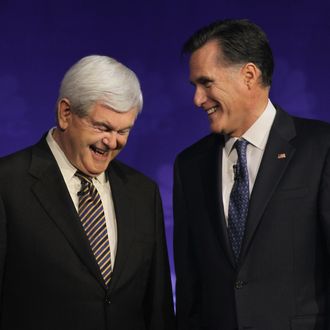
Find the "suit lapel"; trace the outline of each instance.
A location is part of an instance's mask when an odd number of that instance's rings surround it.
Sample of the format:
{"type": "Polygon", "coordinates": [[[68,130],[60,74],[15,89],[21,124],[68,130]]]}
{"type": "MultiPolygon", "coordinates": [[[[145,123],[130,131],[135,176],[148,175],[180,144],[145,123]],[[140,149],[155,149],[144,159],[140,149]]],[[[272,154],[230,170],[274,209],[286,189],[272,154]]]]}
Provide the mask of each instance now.
{"type": "Polygon", "coordinates": [[[277,109],[277,113],[271,130],[258,173],[251,196],[250,201],[245,235],[242,248],[241,257],[243,259],[248,249],[250,243],[261,219],[264,211],[284,173],[296,149],[289,142],[295,135],[295,130],[293,120],[286,113],[279,109],[277,109]]]}
{"type": "Polygon", "coordinates": [[[35,146],[32,153],[32,159],[29,173],[37,179],[32,189],[33,192],[48,215],[65,237],[73,249],[82,261],[99,281],[104,287],[104,282],[96,261],[90,248],[88,240],[66,186],[64,180],[47,144],[44,138],[40,143],[35,146]]]}
{"type": "Polygon", "coordinates": [[[213,135],[214,140],[212,141],[211,148],[208,148],[203,156],[202,156],[200,169],[202,186],[203,186],[203,194],[207,212],[212,225],[219,238],[220,244],[233,267],[235,267],[235,261],[229,240],[227,231],[227,227],[224,213],[222,193],[222,152],[224,144],[224,139],[222,135],[213,135]]]}
{"type": "Polygon", "coordinates": [[[132,195],[128,186],[126,177],[119,165],[117,161],[112,161],[108,173],[109,180],[110,182],[116,217],[117,225],[117,242],[118,242],[116,254],[116,258],[113,270],[112,278],[110,282],[109,289],[111,292],[118,284],[118,282],[121,277],[121,274],[125,267],[129,253],[133,240],[133,235],[135,230],[136,220],[135,222],[134,209],[135,207],[132,195]]]}

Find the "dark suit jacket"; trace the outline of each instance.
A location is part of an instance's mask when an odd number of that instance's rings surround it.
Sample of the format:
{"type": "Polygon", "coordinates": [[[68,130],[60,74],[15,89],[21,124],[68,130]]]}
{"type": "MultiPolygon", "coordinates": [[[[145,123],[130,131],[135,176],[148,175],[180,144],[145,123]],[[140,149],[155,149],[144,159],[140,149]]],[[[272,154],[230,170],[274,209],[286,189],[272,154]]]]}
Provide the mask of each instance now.
{"type": "Polygon", "coordinates": [[[330,211],[330,125],[321,122],[294,118],[278,108],[251,196],[244,240],[239,265],[235,264],[228,238],[223,209],[221,192],[222,182],[221,174],[224,140],[222,136],[213,134],[201,140],[180,154],[175,163],[174,208],[175,221],[174,232],[175,261],[177,278],[177,317],[180,330],[187,329],[229,330],[236,329],[265,330],[309,330],[330,329],[329,321],[330,211]]]}
{"type": "Polygon", "coordinates": [[[161,202],[157,186],[143,175],[119,162],[114,160],[107,170],[112,190],[117,221],[118,237],[118,245],[112,278],[108,290],[105,286],[88,241],[59,169],[44,139],[39,143],[32,147],[4,158],[0,160],[0,271],[1,279],[0,330],[26,329],[41,330],[120,330],[173,329],[173,318],[172,297],[161,202]]]}

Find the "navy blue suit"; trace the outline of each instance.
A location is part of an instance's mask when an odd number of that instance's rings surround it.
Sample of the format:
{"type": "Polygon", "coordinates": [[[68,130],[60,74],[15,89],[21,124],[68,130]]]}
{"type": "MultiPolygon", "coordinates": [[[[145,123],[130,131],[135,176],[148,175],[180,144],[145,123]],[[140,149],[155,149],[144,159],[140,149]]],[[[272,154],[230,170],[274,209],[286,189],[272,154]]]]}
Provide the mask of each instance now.
{"type": "Polygon", "coordinates": [[[177,279],[177,315],[179,330],[228,330],[239,329],[262,330],[311,330],[330,329],[329,321],[330,211],[330,126],[323,122],[294,118],[278,108],[270,133],[253,190],[251,194],[245,233],[239,263],[235,263],[227,232],[222,201],[221,186],[222,151],[225,142],[222,135],[211,134],[185,150],[178,156],[175,165],[174,200],[174,242],[177,279]]]}

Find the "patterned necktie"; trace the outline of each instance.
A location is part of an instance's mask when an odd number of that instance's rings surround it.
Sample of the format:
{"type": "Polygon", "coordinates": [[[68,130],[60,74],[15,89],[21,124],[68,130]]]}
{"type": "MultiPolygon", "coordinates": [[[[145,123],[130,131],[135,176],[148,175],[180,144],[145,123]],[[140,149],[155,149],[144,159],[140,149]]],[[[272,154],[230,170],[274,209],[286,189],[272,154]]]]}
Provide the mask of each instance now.
{"type": "Polygon", "coordinates": [[[99,194],[92,182],[92,178],[79,171],[74,174],[81,180],[81,189],[78,193],[79,201],[78,212],[83,227],[89,240],[91,248],[97,262],[106,285],[110,282],[112,268],[110,248],[102,202],[99,194]]]}
{"type": "Polygon", "coordinates": [[[247,164],[246,151],[248,142],[243,139],[236,141],[234,146],[237,150],[238,158],[236,166],[234,167],[235,177],[233,187],[230,195],[228,215],[228,232],[236,262],[238,261],[245,229],[245,225],[248,212],[249,200],[249,178],[247,164]]]}

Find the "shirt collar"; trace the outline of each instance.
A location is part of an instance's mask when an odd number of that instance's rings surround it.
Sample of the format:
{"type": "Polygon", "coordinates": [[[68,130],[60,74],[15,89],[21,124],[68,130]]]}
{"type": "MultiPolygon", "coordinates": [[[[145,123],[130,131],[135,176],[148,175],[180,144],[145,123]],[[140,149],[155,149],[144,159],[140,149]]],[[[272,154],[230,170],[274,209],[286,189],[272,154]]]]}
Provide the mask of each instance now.
{"type": "MultiPolygon", "coordinates": [[[[276,114],[276,110],[270,100],[268,100],[267,106],[260,116],[246,132],[241,136],[246,140],[255,147],[261,150],[264,150],[266,145],[269,134],[276,114]]],[[[225,152],[229,155],[233,148],[233,146],[237,139],[236,137],[226,137],[225,152]]]]}
{"type": "MultiPolygon", "coordinates": [[[[59,167],[64,179],[66,183],[70,182],[74,177],[76,179],[75,174],[77,170],[70,162],[67,158],[63,151],[55,140],[53,136],[53,132],[55,128],[54,127],[49,130],[49,131],[47,135],[46,140],[50,148],[59,167]]],[[[92,178],[104,185],[107,181],[107,177],[103,171],[102,173],[94,178],[92,178]]]]}

